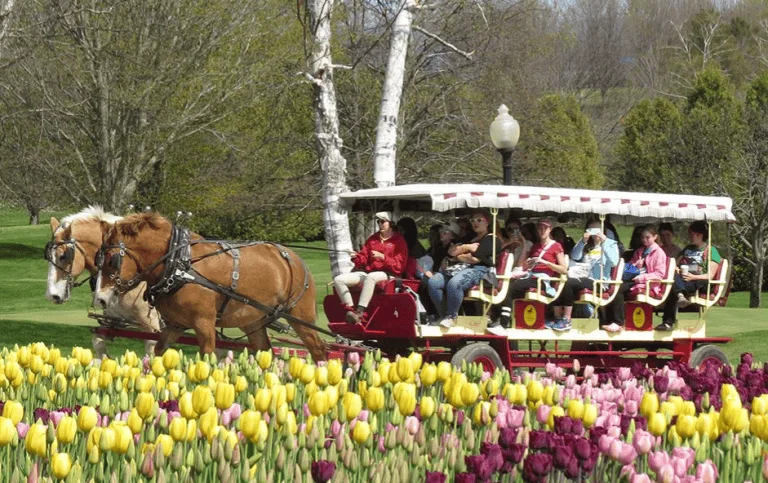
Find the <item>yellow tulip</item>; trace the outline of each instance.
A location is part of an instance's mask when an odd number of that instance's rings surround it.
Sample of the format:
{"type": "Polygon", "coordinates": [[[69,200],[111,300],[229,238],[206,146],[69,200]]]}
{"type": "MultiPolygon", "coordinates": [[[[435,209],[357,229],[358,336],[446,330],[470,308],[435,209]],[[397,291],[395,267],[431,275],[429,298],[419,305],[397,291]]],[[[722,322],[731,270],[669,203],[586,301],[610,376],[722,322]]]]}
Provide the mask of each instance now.
{"type": "Polygon", "coordinates": [[[293,411],[288,411],[286,418],[285,426],[289,432],[289,433],[294,435],[297,433],[298,427],[295,414],[293,411]]]}
{"type": "Polygon", "coordinates": [[[163,355],[162,359],[163,365],[166,370],[171,370],[176,368],[180,361],[180,354],[174,349],[167,349],[163,355]]]}
{"type": "Polygon", "coordinates": [[[248,389],[248,383],[247,379],[243,376],[237,376],[235,380],[235,382],[234,386],[237,393],[243,392],[244,391],[248,389]]]}
{"type": "Polygon", "coordinates": [[[43,358],[38,355],[33,355],[30,361],[29,368],[33,373],[38,374],[42,372],[44,364],[43,358]]]}
{"type": "Polygon", "coordinates": [[[166,457],[170,456],[173,450],[174,441],[169,435],[165,434],[161,434],[156,437],[155,445],[160,447],[163,453],[166,457]]]}
{"type": "Polygon", "coordinates": [[[91,363],[93,359],[93,355],[91,349],[81,349],[78,355],[74,357],[79,361],[80,365],[84,367],[91,363]]]}
{"type": "Polygon", "coordinates": [[[54,476],[59,480],[64,480],[68,475],[71,469],[72,465],[71,458],[68,453],[57,453],[53,455],[50,461],[51,469],[54,476]]]}
{"type": "Polygon", "coordinates": [[[410,416],[415,411],[416,403],[416,398],[414,393],[410,391],[403,391],[400,395],[396,400],[397,407],[401,415],[406,416],[410,416]]]}
{"type": "Polygon", "coordinates": [[[142,392],[137,395],[134,406],[137,411],[139,416],[144,420],[146,420],[155,415],[155,399],[152,393],[148,393],[142,392]]]}
{"type": "Polygon", "coordinates": [[[115,447],[117,436],[113,428],[109,427],[104,428],[99,439],[98,445],[100,450],[104,452],[108,451],[112,451],[115,447]]]}
{"type": "Polygon", "coordinates": [[[423,386],[428,387],[432,385],[436,382],[437,378],[437,367],[433,364],[427,364],[422,366],[420,374],[420,379],[423,386]]]}
{"type": "Polygon", "coordinates": [[[18,363],[12,361],[8,361],[5,366],[4,371],[6,378],[11,381],[17,378],[22,372],[21,368],[18,363]]]}
{"type": "Polygon", "coordinates": [[[296,388],[295,384],[291,383],[287,383],[289,384],[285,384],[286,398],[286,402],[290,403],[294,400],[296,392],[296,388]]]}
{"type": "Polygon", "coordinates": [[[693,401],[683,401],[680,413],[685,415],[696,416],[696,410],[695,405],[693,401]]]}
{"type": "Polygon", "coordinates": [[[441,382],[448,380],[453,372],[453,368],[450,363],[445,361],[441,361],[437,367],[437,380],[441,382]]]}
{"type": "Polygon", "coordinates": [[[299,379],[304,385],[308,384],[315,379],[315,366],[308,364],[306,364],[302,367],[299,379]]]}
{"type": "Polygon", "coordinates": [[[126,351],[125,355],[124,356],[124,363],[130,367],[137,367],[139,363],[139,359],[137,355],[134,351],[126,351]]]}
{"type": "Polygon", "coordinates": [[[434,398],[427,396],[425,396],[420,399],[419,407],[421,420],[425,420],[429,418],[433,415],[435,411],[436,405],[434,398]]]}
{"type": "Polygon", "coordinates": [[[214,427],[218,425],[218,415],[217,411],[214,407],[210,407],[206,412],[199,417],[199,428],[202,433],[206,436],[208,436],[214,427]]]}
{"type": "Polygon", "coordinates": [[[583,424],[585,428],[590,428],[595,422],[598,416],[598,412],[596,404],[585,404],[584,409],[583,420],[583,424]]]}
{"type": "Polygon", "coordinates": [[[328,405],[329,409],[333,407],[338,403],[339,397],[338,389],[333,386],[327,386],[324,391],[328,397],[328,405]]]}
{"type": "Polygon", "coordinates": [[[337,359],[330,359],[327,364],[328,378],[328,384],[333,386],[337,385],[341,381],[343,374],[341,361],[337,359]]]}
{"type": "Polygon", "coordinates": [[[707,413],[700,413],[697,419],[696,425],[696,429],[702,437],[708,437],[713,441],[717,436],[717,425],[711,414],[707,413]],[[715,438],[710,437],[715,432],[715,438]]]}
{"type": "Polygon", "coordinates": [[[682,414],[678,416],[675,427],[677,434],[682,438],[686,439],[692,437],[696,432],[696,424],[697,422],[696,417],[686,414],[682,414]]]}
{"type": "Polygon", "coordinates": [[[120,421],[113,421],[109,427],[114,431],[115,437],[115,442],[113,446],[113,451],[118,454],[126,454],[133,438],[133,434],[127,423],[120,421]]]}
{"type": "Polygon", "coordinates": [[[4,417],[0,417],[0,446],[5,446],[11,443],[17,434],[17,430],[15,426],[10,419],[4,417]]]}
{"type": "Polygon", "coordinates": [[[383,390],[379,387],[372,387],[367,390],[366,395],[366,405],[369,411],[376,413],[381,410],[384,406],[384,394],[383,390]]]}
{"type": "Polygon", "coordinates": [[[56,429],[56,436],[60,444],[66,444],[71,443],[74,439],[77,429],[77,422],[74,417],[66,416],[60,420],[59,424],[56,429]]]}
{"type": "Polygon", "coordinates": [[[153,374],[158,377],[165,375],[166,369],[163,362],[163,358],[159,357],[155,357],[151,363],[151,369],[153,374]]]}
{"type": "Polygon", "coordinates": [[[269,434],[269,430],[267,424],[264,420],[260,420],[258,424],[258,431],[257,435],[256,442],[260,443],[266,441],[269,434]]]}
{"type": "Polygon", "coordinates": [[[749,423],[749,414],[746,408],[741,408],[738,413],[736,420],[731,428],[735,432],[733,433],[738,433],[742,431],[748,427],[749,423]]]}
{"type": "Polygon", "coordinates": [[[126,422],[129,428],[133,434],[138,434],[142,431],[144,423],[144,418],[141,417],[137,409],[134,407],[130,412],[126,422]]]}
{"type": "Polygon", "coordinates": [[[544,389],[542,400],[544,404],[551,406],[555,404],[556,389],[554,385],[547,385],[544,389]]]}
{"type": "Polygon", "coordinates": [[[6,401],[3,410],[3,417],[10,419],[14,425],[18,425],[18,423],[22,420],[24,411],[22,404],[14,400],[10,400],[6,401]]]}
{"type": "Polygon", "coordinates": [[[568,404],[567,412],[569,417],[576,419],[581,419],[584,417],[585,407],[584,403],[580,400],[576,399],[571,399],[568,404]]]}
{"type": "Polygon", "coordinates": [[[318,416],[323,415],[327,413],[329,409],[329,401],[328,394],[324,391],[318,391],[310,397],[308,404],[311,415],[318,416]]]}
{"type": "Polygon", "coordinates": [[[251,410],[247,410],[242,413],[239,419],[240,425],[240,430],[246,438],[253,440],[258,436],[258,425],[261,420],[261,415],[259,412],[251,410]]]}
{"type": "Polygon", "coordinates": [[[651,416],[659,411],[659,403],[658,394],[651,392],[647,392],[643,394],[640,406],[640,411],[643,416],[649,419],[651,416]]]}
{"type": "Polygon", "coordinates": [[[87,441],[86,445],[88,453],[91,453],[94,449],[98,450],[102,432],[104,428],[96,426],[92,428],[89,432],[87,437],[87,441]]]}
{"type": "Polygon", "coordinates": [[[303,368],[305,364],[304,360],[296,357],[291,357],[289,361],[289,372],[291,376],[294,380],[300,378],[303,368]]]}
{"type": "Polygon", "coordinates": [[[469,406],[475,403],[479,398],[480,393],[479,388],[476,383],[466,383],[461,388],[461,400],[464,406],[469,406]]]}
{"type": "Polygon", "coordinates": [[[561,417],[565,415],[565,410],[560,406],[553,406],[550,411],[546,424],[550,429],[554,428],[554,417],[561,417]]]}
{"type": "Polygon", "coordinates": [[[752,405],[751,406],[753,414],[760,415],[764,415],[768,410],[768,402],[765,398],[759,397],[754,397],[752,401],[752,405]]]}
{"type": "Polygon", "coordinates": [[[193,400],[193,396],[192,392],[186,392],[181,395],[179,402],[179,410],[182,416],[187,419],[195,419],[198,417],[198,413],[194,409],[193,400]]]}
{"type": "Polygon", "coordinates": [[[267,369],[272,366],[272,361],[273,355],[271,349],[266,351],[258,351],[256,355],[256,361],[263,371],[267,369]]]}
{"type": "Polygon", "coordinates": [[[318,386],[322,388],[328,385],[328,368],[324,366],[320,367],[317,367],[315,371],[315,382],[318,386]]]}
{"type": "Polygon", "coordinates": [[[355,425],[355,427],[352,434],[352,438],[356,443],[361,444],[365,443],[371,435],[371,430],[368,422],[364,421],[358,421],[355,425]]]}
{"type": "Polygon", "coordinates": [[[136,391],[141,392],[150,392],[155,384],[155,379],[154,375],[150,374],[149,375],[138,377],[135,382],[135,387],[136,391]]]}
{"type": "Polygon", "coordinates": [[[528,398],[529,402],[535,403],[541,400],[543,396],[544,390],[543,386],[541,382],[533,379],[531,379],[526,386],[528,398]]]}
{"type": "Polygon", "coordinates": [[[258,411],[263,412],[267,411],[270,405],[271,400],[272,396],[272,392],[265,388],[261,388],[257,390],[255,398],[255,407],[258,411]]]}
{"type": "Polygon", "coordinates": [[[516,384],[516,388],[515,393],[516,399],[513,401],[518,405],[524,405],[528,400],[528,393],[527,386],[522,384],[516,384]]]}
{"type": "Polygon", "coordinates": [[[357,393],[347,392],[342,400],[342,404],[345,410],[346,419],[350,421],[359,415],[362,410],[362,399],[357,393]]]}
{"type": "Polygon", "coordinates": [[[191,442],[197,438],[197,424],[196,420],[187,420],[186,442],[191,442]]]}
{"type": "Polygon", "coordinates": [[[213,398],[209,387],[200,385],[195,388],[192,394],[192,400],[193,410],[198,414],[202,414],[206,413],[213,403],[213,398]]]}
{"type": "Polygon", "coordinates": [[[272,398],[274,402],[276,407],[278,407],[283,404],[287,402],[286,388],[282,385],[277,385],[272,387],[271,391],[272,393],[272,398]]]}
{"type": "Polygon", "coordinates": [[[648,430],[655,436],[662,436],[666,432],[667,424],[667,419],[665,415],[661,412],[657,412],[652,414],[648,420],[648,430]]]}
{"type": "Polygon", "coordinates": [[[47,431],[47,426],[45,425],[36,423],[31,426],[30,427],[25,438],[25,446],[28,453],[42,457],[46,457],[47,447],[46,435],[47,431]]]}
{"type": "Polygon", "coordinates": [[[110,359],[103,359],[100,367],[101,371],[109,373],[111,376],[115,377],[117,374],[117,361],[110,359]]]}
{"type": "Polygon", "coordinates": [[[738,401],[740,405],[741,403],[739,394],[734,385],[730,384],[723,384],[721,387],[721,400],[725,403],[727,400],[732,399],[738,401]]]}
{"type": "Polygon", "coordinates": [[[97,424],[98,420],[98,414],[96,410],[92,407],[88,406],[82,406],[78,414],[78,429],[83,432],[89,432],[97,424]]]}
{"type": "Polygon", "coordinates": [[[422,367],[423,361],[423,357],[421,353],[415,352],[411,352],[408,356],[408,360],[410,361],[413,368],[413,372],[417,372],[422,367]]]}
{"type": "MultiPolygon", "coordinates": [[[[398,377],[401,381],[408,381],[413,379],[415,370],[410,358],[405,358],[401,357],[396,364],[396,369],[398,377]]],[[[419,365],[421,364],[419,360],[419,365]]]]}
{"type": "Polygon", "coordinates": [[[215,395],[215,399],[216,407],[222,410],[227,409],[232,406],[234,402],[235,394],[235,387],[231,384],[221,382],[217,385],[215,395]]]}

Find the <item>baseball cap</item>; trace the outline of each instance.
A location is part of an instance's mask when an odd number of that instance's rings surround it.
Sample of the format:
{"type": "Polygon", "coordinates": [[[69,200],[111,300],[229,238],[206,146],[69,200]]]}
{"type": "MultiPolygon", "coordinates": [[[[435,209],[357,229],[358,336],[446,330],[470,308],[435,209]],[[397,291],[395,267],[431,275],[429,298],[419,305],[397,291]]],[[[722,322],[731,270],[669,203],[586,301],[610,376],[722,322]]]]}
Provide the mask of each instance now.
{"type": "Polygon", "coordinates": [[[440,232],[444,232],[448,231],[453,233],[456,237],[460,235],[460,228],[458,224],[454,221],[450,222],[445,224],[440,227],[440,232]]]}
{"type": "Polygon", "coordinates": [[[391,212],[385,211],[381,211],[383,212],[377,212],[375,215],[375,219],[379,220],[383,220],[391,222],[393,221],[393,217],[391,212]]]}
{"type": "Polygon", "coordinates": [[[550,228],[553,226],[551,220],[548,218],[543,218],[539,220],[538,219],[537,225],[541,225],[546,226],[550,228]]]}

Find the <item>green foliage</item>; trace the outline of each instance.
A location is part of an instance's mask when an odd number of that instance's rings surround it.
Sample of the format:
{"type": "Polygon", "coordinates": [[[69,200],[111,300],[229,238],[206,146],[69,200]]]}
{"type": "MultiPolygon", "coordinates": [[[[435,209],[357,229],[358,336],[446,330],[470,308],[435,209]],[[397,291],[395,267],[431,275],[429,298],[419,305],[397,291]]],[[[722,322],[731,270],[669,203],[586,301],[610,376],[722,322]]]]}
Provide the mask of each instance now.
{"type": "Polygon", "coordinates": [[[689,111],[699,107],[721,110],[727,110],[733,107],[735,100],[727,75],[722,70],[712,68],[700,72],[696,77],[694,86],[692,91],[687,97],[689,111]]]}
{"type": "Polygon", "coordinates": [[[556,186],[584,188],[598,188],[602,186],[603,176],[600,168],[598,146],[589,119],[583,113],[577,100],[572,96],[548,95],[538,101],[535,118],[527,125],[528,131],[521,145],[531,172],[530,177],[538,176],[556,186]]]}

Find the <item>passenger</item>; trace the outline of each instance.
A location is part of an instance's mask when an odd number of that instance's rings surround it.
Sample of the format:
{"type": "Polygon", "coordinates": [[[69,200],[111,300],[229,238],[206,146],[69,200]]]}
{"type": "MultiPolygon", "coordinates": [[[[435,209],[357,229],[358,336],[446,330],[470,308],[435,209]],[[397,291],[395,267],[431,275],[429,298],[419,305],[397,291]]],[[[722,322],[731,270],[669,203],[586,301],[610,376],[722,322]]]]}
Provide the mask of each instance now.
{"type": "MultiPolygon", "coordinates": [[[[634,275],[632,279],[623,282],[618,288],[617,294],[613,301],[604,309],[604,330],[611,332],[618,332],[622,330],[624,323],[624,304],[625,294],[630,291],[640,292],[644,289],[646,281],[663,279],[666,273],[667,263],[666,255],[657,243],[657,233],[655,227],[651,225],[647,225],[640,230],[641,247],[636,249],[629,263],[638,269],[639,275],[634,275]]],[[[660,287],[653,287],[652,290],[658,295],[661,291],[660,287]]],[[[627,273],[627,267],[624,272],[627,273]]]]}
{"type": "Polygon", "coordinates": [[[460,233],[457,241],[463,243],[469,243],[476,235],[473,229],[472,223],[470,222],[470,218],[466,217],[459,217],[456,221],[460,228],[460,233]]]}
{"type": "Polygon", "coordinates": [[[426,254],[426,251],[418,239],[418,231],[415,221],[409,217],[399,219],[396,225],[396,229],[405,239],[408,249],[408,257],[406,266],[403,272],[403,277],[411,279],[416,278],[419,270],[418,265],[418,260],[426,254]]]}
{"type": "Polygon", "coordinates": [[[622,257],[627,264],[630,261],[634,255],[637,249],[641,248],[643,246],[642,239],[642,233],[646,226],[647,225],[639,225],[634,228],[632,233],[629,245],[629,248],[622,253],[622,257]]]}
{"type": "Polygon", "coordinates": [[[716,274],[722,259],[717,249],[712,245],[710,254],[707,258],[708,240],[708,227],[704,221],[697,221],[689,225],[688,232],[690,244],[683,248],[679,255],[674,284],[669,297],[664,305],[663,320],[654,330],[669,331],[673,329],[677,314],[677,309],[687,307],[690,303],[686,296],[697,292],[706,286],[712,275],[716,274]]]}
{"type": "Polygon", "coordinates": [[[492,218],[486,210],[478,209],[472,212],[470,219],[475,236],[469,243],[456,245],[449,248],[448,254],[450,258],[446,258],[444,266],[439,273],[435,273],[428,281],[429,295],[441,318],[440,325],[449,328],[453,326],[466,291],[480,282],[501,252],[501,239],[495,239],[493,234],[488,231],[492,218]]]}
{"type": "MultiPolygon", "coordinates": [[[[511,316],[514,300],[522,298],[529,289],[537,287],[537,276],[544,276],[554,277],[567,274],[567,266],[562,245],[551,238],[552,224],[549,219],[545,218],[538,221],[536,225],[538,237],[540,241],[534,244],[525,265],[531,275],[511,282],[507,296],[501,307],[501,315],[498,321],[489,325],[489,331],[494,332],[498,327],[509,328],[511,323],[511,316]]],[[[541,284],[552,297],[555,290],[547,281],[541,284]]]]}
{"type": "Polygon", "coordinates": [[[611,239],[616,241],[620,254],[623,254],[625,247],[620,238],[618,232],[616,228],[612,223],[609,215],[606,215],[605,219],[603,223],[605,231],[606,236],[611,239]]]}
{"type": "Polygon", "coordinates": [[[378,212],[375,216],[380,230],[368,238],[359,252],[351,254],[355,268],[353,272],[336,276],[333,281],[336,291],[347,310],[346,321],[352,324],[361,322],[365,317],[365,311],[373,295],[374,289],[377,282],[384,281],[391,277],[400,277],[405,267],[408,255],[408,248],[404,237],[394,230],[393,219],[391,212],[378,212]],[[348,287],[355,287],[362,284],[362,288],[357,308],[353,307],[353,299],[348,287]]]}
{"type": "Polygon", "coordinates": [[[552,229],[551,238],[560,243],[564,250],[566,254],[570,254],[576,244],[573,238],[569,237],[565,231],[562,227],[556,227],[552,229]]]}
{"type": "Polygon", "coordinates": [[[539,240],[536,227],[534,223],[529,222],[522,225],[521,228],[521,233],[526,240],[533,244],[537,243],[539,240]]]}
{"type": "Polygon", "coordinates": [[[453,221],[444,225],[434,225],[430,230],[430,236],[433,230],[431,229],[436,227],[437,240],[431,243],[426,255],[419,260],[419,267],[421,282],[419,286],[418,293],[427,315],[433,316],[437,315],[437,310],[429,297],[428,280],[434,276],[434,270],[438,270],[442,264],[444,259],[448,256],[448,250],[459,235],[460,229],[457,223],[453,221]]]}
{"type": "Polygon", "coordinates": [[[671,223],[661,223],[659,226],[659,231],[660,245],[669,258],[676,258],[680,254],[681,248],[674,244],[674,229],[671,223]]]}
{"type": "Polygon", "coordinates": [[[573,307],[579,292],[585,289],[593,290],[595,288],[594,281],[599,280],[610,280],[612,269],[618,264],[619,258],[618,246],[616,241],[608,238],[601,230],[599,220],[593,218],[588,220],[582,237],[572,250],[568,271],[568,279],[564,288],[557,300],[553,302],[555,319],[552,328],[556,330],[567,330],[571,328],[571,322],[573,307]]]}
{"type": "Polygon", "coordinates": [[[503,238],[502,249],[507,249],[514,258],[513,259],[515,266],[521,266],[527,255],[534,244],[524,238],[521,231],[522,224],[518,218],[509,217],[506,222],[502,237],[503,238]]]}

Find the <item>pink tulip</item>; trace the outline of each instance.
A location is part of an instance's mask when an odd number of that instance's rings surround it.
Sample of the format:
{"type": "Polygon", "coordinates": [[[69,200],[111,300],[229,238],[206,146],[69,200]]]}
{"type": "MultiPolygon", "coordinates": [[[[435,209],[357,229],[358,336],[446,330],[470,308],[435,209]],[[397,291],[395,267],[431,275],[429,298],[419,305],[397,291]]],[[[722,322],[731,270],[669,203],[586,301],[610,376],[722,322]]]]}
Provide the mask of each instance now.
{"type": "MultiPolygon", "coordinates": [[[[231,414],[233,420],[238,419],[242,412],[241,407],[239,403],[233,403],[229,410],[231,414]]],[[[169,418],[174,419],[172,418],[181,417],[180,413],[172,410],[169,414],[169,418]]]]}
{"type": "Polygon", "coordinates": [[[508,426],[514,429],[522,427],[524,419],[525,413],[523,410],[519,410],[511,409],[507,415],[507,422],[508,426]]]}
{"type": "MultiPolygon", "coordinates": [[[[698,465],[696,471],[696,477],[700,479],[704,483],[716,483],[717,479],[719,475],[717,468],[711,460],[706,460],[706,461],[698,465]]],[[[765,464],[764,467],[765,470],[765,464]]]]}
{"type": "Polygon", "coordinates": [[[618,377],[621,382],[626,381],[630,379],[632,374],[631,373],[631,369],[628,367],[620,367],[618,371],[618,377]]]}
{"type": "Polygon", "coordinates": [[[311,414],[307,403],[304,403],[303,407],[303,411],[305,418],[309,418],[309,417],[311,414]]]}
{"type": "Polygon", "coordinates": [[[595,387],[599,385],[599,381],[598,376],[597,374],[593,374],[590,378],[590,384],[595,387]]]}
{"type": "Polygon", "coordinates": [[[625,402],[624,409],[624,413],[631,417],[633,417],[637,415],[638,411],[638,405],[636,401],[632,400],[628,400],[626,401],[625,402]]]}
{"type": "Polygon", "coordinates": [[[557,365],[553,363],[546,363],[545,366],[545,371],[546,375],[552,377],[555,373],[555,371],[557,367],[557,365]]]}
{"type": "Polygon", "coordinates": [[[675,447],[672,452],[672,457],[682,459],[685,463],[685,473],[691,468],[694,463],[695,459],[695,452],[692,448],[682,447],[675,447]]]}
{"type": "Polygon", "coordinates": [[[606,454],[606,455],[610,454],[610,449],[616,438],[606,435],[601,435],[598,441],[598,447],[601,453],[606,454]]]}
{"type": "Polygon", "coordinates": [[[17,429],[18,435],[20,439],[24,439],[30,427],[28,424],[20,421],[17,425],[17,429]]]}
{"type": "MultiPolygon", "coordinates": [[[[680,483],[703,483],[702,480],[694,476],[690,475],[685,475],[684,477],[680,479],[680,483]]],[[[744,482],[747,483],[752,483],[750,482],[744,482]]]]}
{"type": "Polygon", "coordinates": [[[653,434],[643,430],[639,429],[634,433],[633,440],[633,446],[638,453],[642,455],[649,453],[653,447],[654,439],[653,434]]]}
{"type": "Polygon", "coordinates": [[[592,386],[588,385],[581,385],[582,389],[581,391],[582,397],[586,399],[588,396],[591,400],[592,398],[593,390],[592,386]]]}
{"type": "Polygon", "coordinates": [[[361,421],[368,422],[369,415],[369,411],[367,410],[363,410],[358,414],[357,419],[361,421]]]}
{"type": "Polygon", "coordinates": [[[387,432],[387,433],[395,429],[396,428],[392,423],[388,422],[387,421],[385,428],[385,432],[387,432]]]}
{"type": "Polygon", "coordinates": [[[230,425],[232,421],[232,417],[230,412],[227,408],[227,410],[223,410],[222,409],[220,418],[221,420],[221,424],[224,426],[228,426],[230,425]]]}
{"type": "Polygon", "coordinates": [[[359,369],[361,363],[360,358],[360,354],[357,352],[350,352],[347,356],[347,362],[349,366],[353,367],[353,368],[356,373],[359,369]]]}
{"type": "Polygon", "coordinates": [[[380,436],[378,440],[378,448],[381,453],[386,453],[386,448],[384,444],[385,440],[384,436],[380,436]]]}
{"type": "Polygon", "coordinates": [[[632,445],[621,442],[621,451],[618,460],[622,465],[629,465],[631,466],[637,457],[637,452],[632,445]]]}
{"type": "Polygon", "coordinates": [[[604,399],[606,398],[604,390],[601,388],[595,388],[593,391],[593,402],[599,404],[606,400],[604,399]]]}
{"type": "Polygon", "coordinates": [[[648,458],[648,465],[651,470],[658,474],[661,468],[669,464],[669,455],[664,451],[657,451],[649,453],[648,458]]]}
{"type": "MultiPolygon", "coordinates": [[[[619,460],[622,454],[622,447],[623,443],[617,439],[612,440],[607,453],[613,460],[619,460]]],[[[601,439],[608,436],[603,436],[599,439],[603,440],[601,439]]],[[[602,451],[602,446],[601,449],[602,451]]]]}
{"type": "Polygon", "coordinates": [[[572,389],[575,387],[576,381],[575,375],[571,374],[566,377],[566,380],[565,385],[568,389],[572,389]]]}
{"type": "Polygon", "coordinates": [[[484,382],[491,378],[491,373],[488,371],[483,371],[483,373],[481,377],[481,382],[484,382]]]}
{"type": "Polygon", "coordinates": [[[594,373],[595,369],[592,365],[587,365],[584,367],[584,371],[583,376],[585,380],[591,378],[594,373]]]}
{"type": "Polygon", "coordinates": [[[762,473],[765,480],[768,480],[768,455],[764,456],[764,460],[762,468],[762,473]]]}
{"type": "Polygon", "coordinates": [[[543,404],[537,408],[536,415],[537,421],[542,425],[546,423],[548,419],[549,415],[551,411],[551,407],[543,404]]]}
{"type": "Polygon", "coordinates": [[[415,435],[419,430],[420,424],[418,419],[414,416],[408,416],[405,420],[405,426],[407,430],[411,435],[415,435]]]}
{"type": "Polygon", "coordinates": [[[621,430],[619,426],[618,425],[614,425],[608,428],[607,436],[608,435],[614,438],[620,438],[621,436],[621,430]]]}
{"type": "Polygon", "coordinates": [[[629,464],[622,467],[620,472],[619,479],[626,481],[632,481],[632,480],[636,473],[636,470],[633,464],[629,464]]]}
{"type": "Polygon", "coordinates": [[[335,437],[341,432],[342,427],[341,423],[337,420],[335,418],[331,424],[331,428],[330,426],[332,436],[335,437]]]}
{"type": "Polygon", "coordinates": [[[39,463],[35,462],[32,467],[30,472],[27,478],[27,483],[36,483],[39,481],[38,470],[38,464],[39,463]]]}
{"type": "Polygon", "coordinates": [[[648,475],[644,473],[636,473],[630,479],[630,483],[651,483],[652,481],[648,475]]]}
{"type": "Polygon", "coordinates": [[[298,427],[298,432],[300,433],[304,433],[306,430],[306,423],[301,423],[298,427]]]}
{"type": "Polygon", "coordinates": [[[674,470],[672,466],[668,464],[666,464],[661,467],[657,473],[657,483],[674,483],[676,478],[674,470]]]}
{"type": "Polygon", "coordinates": [[[687,469],[686,462],[684,459],[673,456],[670,460],[670,465],[673,469],[676,476],[682,478],[687,473],[687,469]]]}
{"type": "Polygon", "coordinates": [[[555,370],[554,378],[557,382],[558,381],[562,380],[565,374],[565,370],[561,367],[557,367],[555,370]]]}

